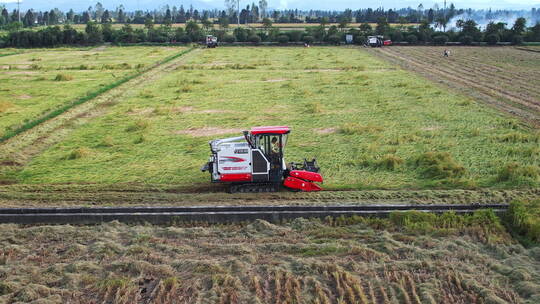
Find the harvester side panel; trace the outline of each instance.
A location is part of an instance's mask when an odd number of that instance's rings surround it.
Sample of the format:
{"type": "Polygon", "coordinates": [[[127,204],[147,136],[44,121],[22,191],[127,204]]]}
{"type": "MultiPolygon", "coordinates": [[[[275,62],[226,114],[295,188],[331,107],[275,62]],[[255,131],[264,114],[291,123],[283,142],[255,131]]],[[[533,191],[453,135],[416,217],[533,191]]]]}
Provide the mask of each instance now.
{"type": "MultiPolygon", "coordinates": [[[[230,143],[224,143],[220,144],[217,153],[218,171],[220,175],[243,176],[247,174],[251,174],[251,154],[248,147],[247,143],[238,143],[232,142],[230,143]]],[[[247,181],[243,177],[241,181],[247,181]]],[[[219,180],[223,180],[221,176],[219,180]]]]}

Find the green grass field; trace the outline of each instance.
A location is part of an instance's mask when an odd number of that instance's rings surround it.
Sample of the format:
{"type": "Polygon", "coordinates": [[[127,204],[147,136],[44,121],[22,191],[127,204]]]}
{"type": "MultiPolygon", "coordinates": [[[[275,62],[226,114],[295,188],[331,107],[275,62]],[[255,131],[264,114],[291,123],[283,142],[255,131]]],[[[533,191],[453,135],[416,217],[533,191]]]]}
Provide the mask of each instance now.
{"type": "Polygon", "coordinates": [[[109,47],[79,49],[75,48],[53,49],[20,50],[10,49],[3,50],[3,54],[22,53],[17,55],[3,56],[0,52],[0,81],[2,85],[0,89],[0,136],[8,130],[13,129],[30,120],[37,118],[63,105],[137,71],[143,69],[164,58],[180,51],[180,48],[136,47],[123,48],[109,47]]]}
{"type": "MultiPolygon", "coordinates": [[[[291,48],[224,47],[202,50],[183,65],[156,81],[136,88],[131,97],[118,101],[107,114],[77,128],[69,137],[35,157],[27,166],[9,173],[7,178],[20,183],[92,183],[107,184],[128,182],[188,186],[207,185],[209,177],[198,170],[209,155],[208,140],[239,135],[242,130],[261,125],[290,125],[293,130],[286,152],[287,161],[298,161],[305,157],[316,157],[322,168],[326,189],[360,189],[381,188],[396,189],[446,187],[453,188],[539,186],[540,134],[496,111],[378,59],[358,48],[329,47],[291,48]]],[[[125,51],[112,49],[111,53],[125,51]]],[[[27,54],[28,59],[37,55],[27,54]]]]}
{"type": "Polygon", "coordinates": [[[22,52],[22,50],[13,48],[3,48],[1,49],[0,50],[0,57],[5,56],[6,56],[17,53],[22,52]]]}

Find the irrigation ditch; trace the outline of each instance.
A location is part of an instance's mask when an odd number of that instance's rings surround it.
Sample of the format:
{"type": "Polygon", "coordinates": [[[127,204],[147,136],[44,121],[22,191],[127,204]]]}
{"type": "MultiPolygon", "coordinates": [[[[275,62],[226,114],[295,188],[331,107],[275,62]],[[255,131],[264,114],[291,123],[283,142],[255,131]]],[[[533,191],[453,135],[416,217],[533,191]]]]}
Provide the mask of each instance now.
{"type": "Polygon", "coordinates": [[[190,222],[223,223],[231,223],[258,220],[265,220],[271,222],[280,222],[297,218],[319,218],[347,216],[363,216],[384,217],[396,212],[404,212],[411,211],[435,213],[454,212],[458,214],[469,214],[482,209],[489,209],[497,213],[504,213],[508,208],[508,204],[484,204],[450,205],[337,205],[315,206],[204,206],[178,207],[100,207],[58,208],[0,208],[0,223],[35,224],[97,224],[105,222],[116,221],[128,223],[140,223],[163,224],[190,222]]]}

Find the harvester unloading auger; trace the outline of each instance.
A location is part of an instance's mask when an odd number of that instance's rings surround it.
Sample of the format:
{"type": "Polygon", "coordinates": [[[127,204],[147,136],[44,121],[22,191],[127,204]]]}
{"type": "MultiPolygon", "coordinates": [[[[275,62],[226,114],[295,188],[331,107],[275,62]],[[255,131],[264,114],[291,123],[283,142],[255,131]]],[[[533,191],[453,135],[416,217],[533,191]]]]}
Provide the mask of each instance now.
{"type": "Polygon", "coordinates": [[[321,187],[315,183],[323,182],[316,160],[309,161],[305,160],[302,164],[296,163],[286,164],[284,158],[284,149],[290,129],[286,126],[270,126],[266,127],[255,127],[248,131],[243,131],[243,136],[209,141],[212,155],[207,163],[200,170],[210,172],[212,182],[230,183],[230,193],[239,192],[271,192],[278,191],[281,186],[298,191],[320,191],[321,187]]]}

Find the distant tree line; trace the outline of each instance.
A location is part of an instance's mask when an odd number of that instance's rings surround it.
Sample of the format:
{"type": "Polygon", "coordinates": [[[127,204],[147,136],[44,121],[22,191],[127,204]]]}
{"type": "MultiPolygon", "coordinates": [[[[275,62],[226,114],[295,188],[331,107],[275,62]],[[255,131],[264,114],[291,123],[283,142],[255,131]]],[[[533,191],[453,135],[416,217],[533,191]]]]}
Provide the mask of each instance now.
{"type": "Polygon", "coordinates": [[[322,43],[339,44],[345,40],[345,35],[349,34],[353,36],[353,42],[357,44],[364,44],[368,35],[381,35],[396,42],[406,42],[412,44],[445,44],[449,42],[459,42],[463,44],[472,44],[478,42],[482,42],[493,45],[502,42],[517,44],[527,41],[540,41],[540,22],[531,27],[526,27],[526,20],[520,16],[510,28],[503,23],[489,23],[483,31],[479,29],[475,21],[471,20],[457,20],[456,25],[456,30],[445,31],[437,31],[425,20],[418,26],[391,26],[383,17],[373,26],[365,22],[356,28],[351,28],[342,23],[330,26],[323,22],[315,26],[308,26],[303,29],[284,31],[268,22],[261,28],[238,27],[231,31],[224,28],[215,28],[211,25],[198,23],[193,20],[188,21],[184,27],[174,27],[170,24],[154,25],[152,21],[147,21],[144,27],[135,28],[129,24],[125,24],[121,27],[116,29],[109,23],[99,24],[90,20],[83,31],[78,31],[72,26],[67,24],[62,27],[57,25],[45,27],[38,29],[22,29],[9,32],[6,37],[0,39],[0,46],[21,47],[46,47],[62,45],[81,45],[96,44],[107,42],[118,44],[145,43],[180,43],[203,42],[206,34],[216,35],[221,42],[248,42],[252,43],[271,42],[287,43],[291,42],[322,43]]]}
{"type": "Polygon", "coordinates": [[[336,11],[312,10],[308,11],[296,10],[269,10],[266,0],[248,5],[237,14],[237,0],[225,0],[227,10],[197,10],[190,6],[189,9],[165,6],[162,10],[127,12],[122,5],[112,11],[106,10],[100,2],[77,14],[72,9],[65,13],[57,9],[41,12],[30,10],[23,14],[15,10],[10,13],[6,8],[0,5],[0,28],[8,33],[0,37],[0,46],[40,47],[67,44],[96,44],[104,42],[121,43],[141,43],[145,42],[164,43],[176,42],[181,43],[197,42],[202,40],[206,34],[216,35],[220,41],[233,42],[315,42],[336,43],[343,42],[345,34],[352,34],[356,43],[363,43],[368,35],[381,35],[396,42],[443,44],[450,42],[459,42],[466,44],[481,42],[492,44],[503,42],[520,44],[525,41],[540,41],[540,23],[540,9],[533,8],[529,11],[489,10],[456,9],[453,4],[441,9],[436,5],[432,8],[426,9],[420,4],[417,8],[391,9],[368,9],[336,11]],[[272,25],[276,23],[290,22],[306,24],[306,28],[292,31],[283,31],[272,25]],[[238,22],[244,23],[260,23],[259,28],[242,27],[231,29],[229,24],[238,22]],[[521,17],[509,21],[508,15],[528,15],[531,26],[527,26],[526,18],[521,17]],[[86,24],[85,31],[77,31],[72,24],[86,24]],[[185,27],[172,27],[173,23],[184,23],[185,27]],[[362,24],[354,29],[349,25],[354,22],[362,24]],[[481,26],[477,22],[489,21],[481,26]],[[144,28],[133,25],[144,24],[144,28]],[[122,23],[122,27],[112,25],[122,23]]]}
{"type": "MultiPolygon", "coordinates": [[[[444,31],[438,30],[425,20],[421,22],[419,26],[399,27],[392,27],[382,19],[372,31],[366,26],[364,31],[360,34],[380,34],[395,42],[406,42],[410,44],[432,44],[443,45],[448,43],[456,42],[467,45],[478,43],[485,43],[489,45],[495,45],[501,42],[505,43],[518,44],[525,42],[540,42],[540,22],[527,28],[527,19],[520,17],[513,21],[513,24],[509,25],[503,22],[489,22],[482,30],[475,21],[471,19],[465,20],[461,19],[457,19],[450,30],[444,31]]],[[[359,27],[361,31],[364,25],[359,27]]]]}
{"type": "Polygon", "coordinates": [[[325,23],[374,23],[383,18],[390,23],[419,23],[425,21],[431,24],[444,29],[456,16],[465,15],[473,17],[461,19],[486,20],[497,20],[508,19],[508,16],[527,17],[534,23],[540,19],[540,9],[533,8],[529,11],[521,10],[484,10],[458,9],[451,3],[447,8],[441,8],[436,4],[431,8],[425,8],[421,3],[417,8],[387,9],[380,8],[376,9],[369,8],[355,10],[347,9],[340,11],[318,10],[300,10],[296,9],[282,10],[269,10],[267,0],[262,0],[249,4],[238,12],[236,6],[238,0],[225,0],[226,10],[199,10],[191,6],[188,8],[165,5],[162,9],[145,11],[139,10],[129,12],[121,5],[112,10],[107,9],[99,2],[80,13],[72,10],[65,12],[55,9],[48,11],[37,11],[30,9],[25,12],[14,10],[10,13],[4,6],[0,4],[0,28],[9,30],[24,27],[46,26],[64,24],[86,24],[91,21],[99,23],[144,24],[150,21],[155,24],[186,23],[191,20],[202,24],[207,23],[225,26],[238,22],[242,24],[253,23],[263,23],[268,19],[275,23],[310,23],[314,24],[325,23]]]}

